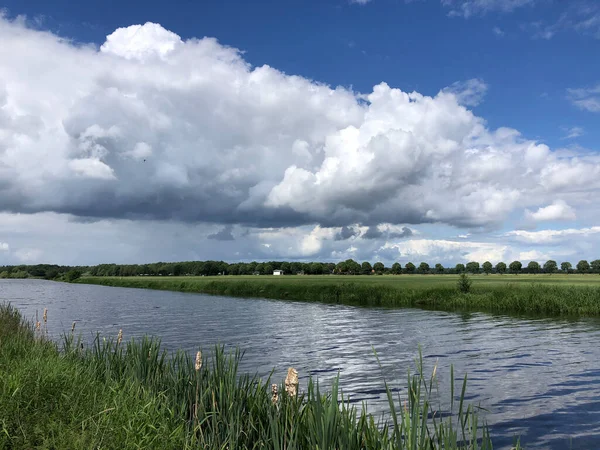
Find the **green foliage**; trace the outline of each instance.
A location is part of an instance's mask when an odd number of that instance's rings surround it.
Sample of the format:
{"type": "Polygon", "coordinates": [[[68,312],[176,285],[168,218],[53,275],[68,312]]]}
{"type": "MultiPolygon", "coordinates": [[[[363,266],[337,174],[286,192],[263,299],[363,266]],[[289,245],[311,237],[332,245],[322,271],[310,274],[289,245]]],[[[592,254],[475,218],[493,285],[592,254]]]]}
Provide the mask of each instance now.
{"type": "Polygon", "coordinates": [[[491,262],[487,261],[485,262],[484,262],[482,266],[483,270],[486,274],[490,274],[492,272],[493,268],[491,262]]]}
{"type": "Polygon", "coordinates": [[[590,267],[589,263],[585,260],[582,260],[577,263],[577,271],[580,273],[585,273],[589,272],[590,267]]]}
{"type": "Polygon", "coordinates": [[[237,373],[241,352],[225,354],[222,347],[216,347],[210,359],[204,358],[198,371],[191,356],[180,351],[168,356],[157,340],[146,338],[125,343],[97,338],[91,348],[83,348],[73,334],[65,336],[62,352],[54,344],[36,335],[30,326],[22,322],[18,312],[8,306],[0,306],[0,425],[0,448],[85,449],[95,448],[110,449],[269,449],[278,450],[322,449],[475,450],[492,450],[490,432],[478,416],[478,410],[465,403],[467,380],[465,375],[459,399],[455,400],[453,368],[450,373],[450,408],[440,411],[435,367],[430,377],[426,376],[421,353],[416,361],[415,374],[408,373],[406,396],[395,398],[389,385],[383,382],[389,403],[389,413],[377,421],[363,409],[345,403],[336,380],[330,392],[322,392],[318,384],[309,379],[305,392],[289,396],[283,383],[278,388],[278,398],[272,399],[270,381],[237,373]]]}
{"type": "Polygon", "coordinates": [[[600,273],[600,260],[592,260],[590,264],[591,268],[594,273],[600,273]]]}
{"type": "Polygon", "coordinates": [[[0,273],[0,279],[4,279],[9,277],[9,275],[8,271],[3,271],[1,272],[0,273]]]}
{"type": "Polygon", "coordinates": [[[430,269],[429,264],[425,263],[426,262],[421,262],[418,268],[418,272],[422,274],[426,274],[430,272],[430,269]]]}
{"type": "Polygon", "coordinates": [[[65,274],[65,280],[68,282],[73,282],[81,277],[81,272],[77,270],[71,270],[65,274]]]}
{"type": "Polygon", "coordinates": [[[415,265],[411,262],[408,262],[405,266],[405,271],[410,274],[414,273],[416,269],[415,265]]]}
{"type": "Polygon", "coordinates": [[[538,273],[540,270],[540,266],[538,262],[534,261],[530,261],[528,264],[527,269],[529,273],[538,273]]]}
{"type": "Polygon", "coordinates": [[[361,273],[365,275],[369,275],[371,274],[373,269],[370,263],[365,261],[361,265],[361,273]]]}
{"type": "Polygon", "coordinates": [[[569,262],[562,262],[561,265],[561,270],[566,273],[568,274],[571,271],[572,267],[571,263],[569,262]]]}
{"type": "Polygon", "coordinates": [[[556,273],[558,269],[557,262],[553,260],[547,260],[543,267],[545,273],[556,273]]]}
{"type": "Polygon", "coordinates": [[[514,261],[510,263],[509,268],[512,273],[517,274],[521,272],[522,268],[522,263],[519,261],[514,261]]]}
{"type": "Polygon", "coordinates": [[[396,263],[393,264],[391,270],[392,274],[401,274],[402,272],[402,268],[401,264],[400,264],[396,262],[396,263]]]}
{"type": "Polygon", "coordinates": [[[466,271],[470,273],[475,274],[479,273],[480,269],[480,264],[477,262],[468,262],[466,266],[466,271]]]}
{"type": "Polygon", "coordinates": [[[498,262],[496,266],[496,272],[502,274],[503,274],[506,272],[507,266],[504,262],[498,262]]]}
{"type": "Polygon", "coordinates": [[[443,274],[445,270],[442,264],[438,263],[436,264],[435,265],[435,269],[436,273],[441,274],[443,274]]]}
{"type": "Polygon", "coordinates": [[[383,274],[384,270],[385,272],[385,267],[383,263],[381,262],[376,262],[373,266],[373,271],[374,269],[377,274],[383,274]]]}
{"type": "Polygon", "coordinates": [[[456,273],[460,274],[461,273],[465,272],[465,265],[461,263],[460,263],[456,265],[455,268],[456,273]]]}
{"type": "Polygon", "coordinates": [[[465,293],[469,293],[471,290],[472,282],[468,275],[467,275],[463,272],[459,277],[457,284],[457,287],[460,292],[465,293]]]}

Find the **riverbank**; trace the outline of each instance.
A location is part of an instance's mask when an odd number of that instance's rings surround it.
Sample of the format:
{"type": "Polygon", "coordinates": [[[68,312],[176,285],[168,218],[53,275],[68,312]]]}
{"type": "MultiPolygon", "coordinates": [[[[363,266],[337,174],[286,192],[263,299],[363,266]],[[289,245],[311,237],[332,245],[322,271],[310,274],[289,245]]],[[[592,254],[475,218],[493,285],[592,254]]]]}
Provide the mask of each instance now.
{"type": "Polygon", "coordinates": [[[477,276],[471,277],[472,284],[469,293],[460,292],[457,286],[458,277],[447,275],[435,276],[403,275],[398,276],[256,276],[192,277],[83,277],[76,282],[82,283],[131,288],[139,288],[240,297],[249,297],[366,306],[399,308],[410,307],[450,311],[476,311],[497,313],[530,314],[553,316],[600,316],[600,276],[537,275],[513,276],[507,275],[477,276]]]}
{"type": "Polygon", "coordinates": [[[492,449],[489,434],[475,410],[464,403],[466,379],[462,384],[451,375],[451,386],[457,385],[458,396],[450,392],[452,410],[441,414],[431,402],[430,394],[436,385],[435,374],[428,378],[423,375],[422,363],[417,363],[416,374],[408,379],[408,388],[398,401],[386,385],[391,411],[384,419],[374,418],[361,409],[344,404],[336,382],[330,393],[320,392],[318,386],[309,382],[306,389],[299,388],[293,371],[275,390],[268,379],[264,381],[255,376],[237,374],[240,353],[226,354],[221,347],[212,352],[211,358],[193,357],[182,352],[170,356],[161,350],[159,341],[147,338],[125,343],[121,334],[113,339],[97,339],[90,348],[85,348],[75,337],[75,332],[66,335],[62,348],[46,339],[45,320],[35,328],[24,322],[16,309],[2,304],[0,308],[0,379],[5,380],[0,386],[0,448],[96,448],[115,449],[132,448],[161,449],[222,448],[305,449],[310,448],[333,449],[391,448],[420,450],[443,449],[449,450],[472,449],[476,435],[480,438],[477,448],[492,449]]]}

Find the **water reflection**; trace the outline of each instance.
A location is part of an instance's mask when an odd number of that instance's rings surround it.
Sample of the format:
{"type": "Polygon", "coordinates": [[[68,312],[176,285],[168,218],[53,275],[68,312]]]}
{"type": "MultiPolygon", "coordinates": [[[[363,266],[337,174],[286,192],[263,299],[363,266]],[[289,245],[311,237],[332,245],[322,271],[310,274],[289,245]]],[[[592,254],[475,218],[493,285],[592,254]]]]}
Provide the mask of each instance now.
{"type": "Polygon", "coordinates": [[[448,400],[450,364],[454,364],[457,379],[468,372],[469,400],[490,411],[487,416],[495,436],[496,448],[509,448],[515,435],[520,434],[529,449],[600,449],[600,383],[599,349],[600,322],[596,320],[559,320],[497,316],[474,313],[461,314],[416,310],[364,309],[340,306],[203,296],[199,295],[55,283],[33,280],[0,280],[0,301],[9,300],[30,318],[45,307],[49,309],[49,329],[55,335],[70,329],[72,321],[78,321],[77,330],[90,339],[97,332],[115,337],[121,327],[127,337],[149,334],[160,336],[167,347],[194,350],[200,346],[206,349],[218,343],[231,347],[240,346],[246,351],[240,369],[267,375],[275,368],[275,377],[280,381],[290,365],[298,368],[303,383],[311,375],[328,384],[339,374],[345,394],[357,402],[367,402],[370,412],[380,412],[386,408],[382,375],[402,394],[408,368],[412,368],[419,344],[423,349],[426,368],[431,371],[437,360],[442,401],[448,400]],[[373,350],[377,351],[381,366],[377,362],[373,350]]]}

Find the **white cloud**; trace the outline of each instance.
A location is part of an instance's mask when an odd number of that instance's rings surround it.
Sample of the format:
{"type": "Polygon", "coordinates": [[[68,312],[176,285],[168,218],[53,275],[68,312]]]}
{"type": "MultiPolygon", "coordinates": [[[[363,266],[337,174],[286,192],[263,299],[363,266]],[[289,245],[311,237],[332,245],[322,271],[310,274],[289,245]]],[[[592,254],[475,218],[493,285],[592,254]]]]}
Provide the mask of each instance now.
{"type": "Polygon", "coordinates": [[[568,98],[574,105],[581,109],[593,112],[600,112],[600,84],[596,85],[597,86],[586,88],[569,88],[567,91],[568,98]]]}
{"type": "MultiPolygon", "coordinates": [[[[579,211],[599,209],[600,155],[589,151],[557,152],[508,128],[491,129],[466,106],[479,102],[486,86],[477,79],[430,96],[400,90],[381,83],[365,94],[329,86],[265,66],[252,67],[237,49],[226,47],[211,38],[184,40],[154,23],[119,29],[100,47],[73,44],[50,33],[29,29],[22,23],[0,18],[0,197],[0,209],[10,222],[46,220],[44,227],[27,222],[38,238],[28,241],[16,231],[1,236],[17,249],[41,249],[42,256],[55,255],[73,262],[84,252],[76,247],[62,253],[50,231],[63,227],[80,236],[78,244],[95,251],[93,262],[118,258],[180,259],[219,257],[217,251],[242,257],[332,258],[336,255],[353,254],[366,258],[378,252],[385,242],[415,252],[406,242],[415,224],[430,223],[452,227],[497,227],[518,210],[546,205],[559,197],[579,211]],[[257,242],[230,233],[231,227],[257,227],[250,234],[257,242]],[[206,252],[196,252],[184,238],[164,239],[172,233],[181,233],[206,252]],[[335,240],[340,233],[352,237],[352,248],[344,239],[335,240]],[[206,245],[208,235],[223,237],[206,245]],[[92,218],[95,224],[71,224],[92,218]],[[157,249],[148,249],[145,242],[157,243],[157,249]]],[[[505,246],[460,241],[464,247],[441,244],[437,247],[448,260],[454,254],[491,259],[505,251],[505,246]]]]}
{"type": "Polygon", "coordinates": [[[594,227],[575,229],[551,230],[530,231],[520,230],[516,230],[505,233],[505,236],[510,237],[515,237],[518,241],[540,244],[548,244],[557,242],[568,238],[579,237],[588,237],[600,233],[600,226],[594,226],[594,227]]]}
{"type": "Polygon", "coordinates": [[[554,201],[552,204],[545,207],[540,207],[536,212],[532,212],[526,209],[526,217],[527,217],[535,221],[544,221],[567,220],[576,220],[576,215],[575,210],[568,205],[565,201],[559,199],[554,201]]]}
{"type": "Polygon", "coordinates": [[[582,127],[574,126],[575,127],[563,128],[563,130],[567,134],[562,138],[565,139],[571,139],[575,138],[580,137],[585,134],[584,133],[584,129],[582,127]]]}
{"type": "Polygon", "coordinates": [[[9,244],[4,242],[0,242],[0,252],[8,252],[10,249],[9,244]]]}
{"type": "Polygon", "coordinates": [[[494,243],[441,240],[423,239],[416,239],[395,243],[386,243],[381,250],[393,250],[397,252],[397,256],[404,259],[417,258],[422,258],[432,263],[438,260],[449,260],[465,262],[472,261],[486,261],[497,262],[506,259],[510,247],[494,243]]]}
{"type": "Polygon", "coordinates": [[[15,256],[21,263],[30,264],[40,263],[42,258],[43,254],[42,250],[34,248],[22,248],[15,251],[15,256]]]}
{"type": "Polygon", "coordinates": [[[525,6],[531,6],[535,4],[537,0],[441,0],[442,4],[450,9],[450,14],[456,16],[461,16],[467,18],[477,15],[482,15],[491,12],[499,12],[508,13],[525,6]]]}
{"type": "Polygon", "coordinates": [[[481,79],[472,79],[462,82],[456,82],[442,91],[444,92],[454,94],[460,104],[467,106],[476,106],[481,103],[488,89],[488,85],[481,79]]]}
{"type": "Polygon", "coordinates": [[[552,258],[547,254],[536,250],[529,250],[531,251],[519,252],[518,260],[522,262],[538,261],[544,261],[552,258]]]}
{"type": "Polygon", "coordinates": [[[355,4],[364,5],[370,2],[372,0],[350,0],[348,1],[352,4],[355,4]]]}
{"type": "Polygon", "coordinates": [[[496,26],[492,29],[492,30],[494,34],[498,37],[502,37],[506,34],[505,33],[500,27],[496,26]]]}

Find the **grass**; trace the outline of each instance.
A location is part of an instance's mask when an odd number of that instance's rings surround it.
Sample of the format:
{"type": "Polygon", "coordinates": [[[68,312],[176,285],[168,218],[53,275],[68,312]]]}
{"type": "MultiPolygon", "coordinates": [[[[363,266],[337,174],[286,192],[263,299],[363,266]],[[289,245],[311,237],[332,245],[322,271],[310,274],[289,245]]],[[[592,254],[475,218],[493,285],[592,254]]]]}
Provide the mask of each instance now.
{"type": "Polygon", "coordinates": [[[73,333],[66,335],[61,349],[44,337],[44,325],[37,330],[23,321],[18,311],[3,304],[0,311],[0,449],[36,448],[41,449],[267,449],[280,450],[309,449],[492,450],[492,444],[487,427],[483,426],[477,409],[465,404],[466,376],[461,385],[451,370],[450,411],[441,412],[431,399],[437,397],[435,372],[429,377],[424,376],[422,359],[417,359],[416,374],[408,374],[406,395],[396,398],[386,383],[390,412],[378,419],[345,402],[336,381],[330,392],[321,392],[318,383],[309,382],[304,392],[297,392],[294,377],[276,387],[276,395],[269,381],[238,373],[239,351],[227,355],[220,346],[213,350],[211,358],[193,357],[183,352],[167,355],[158,340],[147,338],[137,341],[104,340],[98,336],[91,347],[85,349],[73,333]],[[455,384],[461,387],[460,393],[453,392],[455,384]]]}
{"type": "Polygon", "coordinates": [[[233,276],[211,277],[83,277],[78,282],[99,285],[179,291],[239,297],[251,297],[366,306],[391,307],[415,307],[440,310],[480,311],[484,312],[557,316],[600,316],[600,275],[562,275],[484,275],[470,276],[472,284],[468,292],[461,292],[457,286],[459,276],[447,275],[353,276],[233,276]]]}

